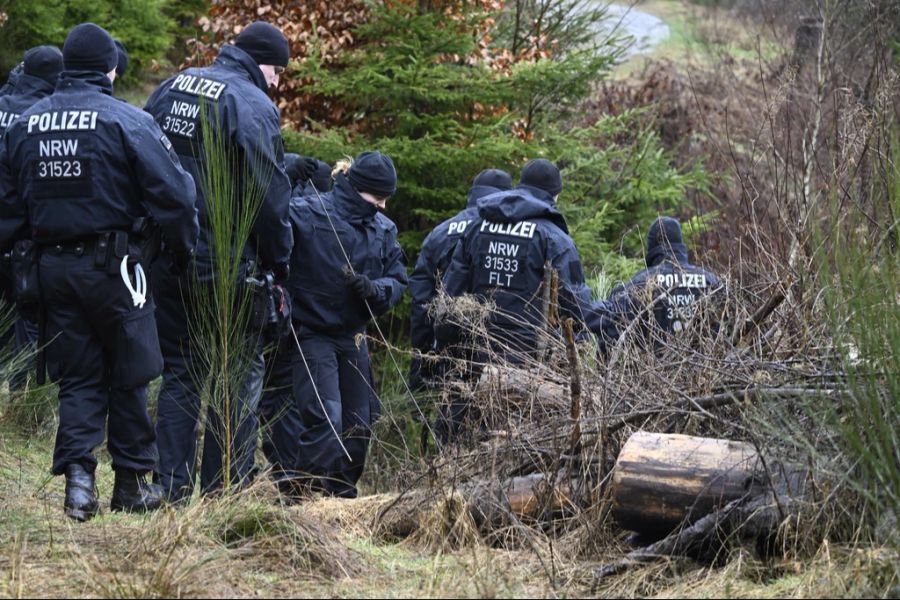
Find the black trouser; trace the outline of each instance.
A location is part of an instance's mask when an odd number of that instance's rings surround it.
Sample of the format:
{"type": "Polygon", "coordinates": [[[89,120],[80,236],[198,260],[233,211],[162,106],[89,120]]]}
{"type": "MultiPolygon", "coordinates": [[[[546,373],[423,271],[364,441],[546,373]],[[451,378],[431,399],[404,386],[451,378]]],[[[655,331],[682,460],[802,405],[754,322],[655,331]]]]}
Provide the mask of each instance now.
{"type": "Polygon", "coordinates": [[[302,356],[299,351],[294,359],[294,390],[301,421],[298,470],[319,478],[324,489],[335,496],[357,497],[356,485],[362,475],[371,434],[371,427],[379,413],[379,401],[373,387],[367,345],[363,337],[358,348],[353,334],[331,335],[302,330],[299,335],[302,356]]]}
{"type": "MultiPolygon", "coordinates": [[[[209,280],[209,267],[198,258],[196,271],[176,277],[172,274],[168,257],[161,257],[154,268],[153,281],[160,341],[165,365],[158,403],[156,431],[160,458],[156,478],[173,501],[190,495],[194,488],[201,403],[200,389],[209,378],[209,364],[204,358],[202,344],[207,342],[198,338],[197,312],[193,307],[202,295],[193,289],[199,277],[201,282],[209,280]]],[[[231,359],[242,367],[231,374],[241,380],[232,386],[227,409],[223,397],[212,397],[207,411],[200,476],[201,493],[207,493],[221,489],[224,480],[225,458],[222,448],[229,447],[229,480],[232,485],[244,485],[252,478],[257,434],[257,407],[261,391],[264,363],[258,337],[249,335],[242,348],[231,348],[231,359]]]]}
{"type": "Polygon", "coordinates": [[[54,474],[62,474],[70,463],[78,463],[92,473],[98,463],[91,451],[104,440],[104,430],[108,420],[108,448],[114,468],[129,469],[143,473],[153,470],[157,459],[154,430],[147,409],[147,382],[158,374],[161,366],[152,299],[142,308],[135,307],[131,296],[120,277],[95,268],[93,254],[79,255],[46,248],[40,260],[41,297],[46,308],[47,328],[47,366],[49,375],[59,386],[59,422],[52,468],[54,474]]]}
{"type": "Polygon", "coordinates": [[[266,377],[259,407],[259,415],[263,431],[262,451],[272,467],[274,476],[279,479],[294,476],[298,458],[301,423],[299,410],[293,394],[293,360],[297,353],[295,339],[289,333],[266,357],[266,377]]]}

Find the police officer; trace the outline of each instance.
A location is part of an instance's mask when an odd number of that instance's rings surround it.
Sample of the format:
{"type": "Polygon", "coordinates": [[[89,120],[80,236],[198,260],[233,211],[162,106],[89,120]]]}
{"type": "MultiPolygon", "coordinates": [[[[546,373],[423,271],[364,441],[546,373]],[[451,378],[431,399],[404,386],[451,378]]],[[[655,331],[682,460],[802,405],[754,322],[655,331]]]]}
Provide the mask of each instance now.
{"type": "Polygon", "coordinates": [[[458,245],[443,280],[446,292],[453,297],[467,293],[493,300],[498,308],[489,321],[490,346],[508,360],[520,361],[535,350],[543,319],[540,288],[544,278],[545,261],[559,274],[559,305],[564,314],[597,327],[605,304],[592,300],[590,291],[585,282],[579,254],[563,217],[556,207],[556,199],[562,190],[562,180],[558,168],[546,159],[535,159],[526,164],[522,171],[520,182],[514,189],[485,196],[478,204],[478,218],[472,222],[458,245]]]}
{"type": "Polygon", "coordinates": [[[19,115],[39,100],[53,93],[60,73],[63,68],[63,61],[62,54],[56,46],[39,46],[30,49],[25,53],[23,63],[23,70],[17,77],[15,83],[12,87],[9,94],[0,97],[0,136],[19,115]]]}
{"type": "MultiPolygon", "coordinates": [[[[198,228],[193,181],[180,165],[166,137],[150,116],[113,98],[111,79],[117,60],[114,42],[103,28],[89,22],[72,28],[63,47],[64,70],[54,94],[37,102],[10,126],[0,145],[0,246],[7,249],[14,241],[30,239],[39,251],[40,296],[46,313],[49,346],[47,350],[48,371],[59,386],[59,423],[51,472],[66,475],[65,513],[82,522],[100,512],[93,478],[97,461],[91,451],[102,442],[108,418],[108,446],[116,476],[110,505],[112,510],[140,511],[158,508],[162,492],[142,479],[156,464],[155,435],[146,407],[148,382],[160,374],[162,367],[152,299],[147,295],[144,269],[152,258],[148,222],[151,217],[160,227],[173,261],[185,266],[196,243],[198,228]]],[[[17,248],[29,250],[28,242],[18,241],[17,248]]]]}
{"type": "MultiPolygon", "coordinates": [[[[414,269],[409,279],[409,290],[412,297],[411,318],[411,335],[413,348],[423,354],[434,351],[434,334],[433,321],[428,315],[427,306],[437,293],[438,282],[446,270],[457,242],[466,231],[468,225],[477,217],[478,211],[477,203],[479,199],[496,192],[511,189],[512,183],[510,175],[504,171],[496,169],[486,169],[476,176],[469,191],[467,204],[465,208],[454,216],[442,222],[434,228],[424,240],[414,269]]],[[[418,356],[413,358],[410,370],[410,387],[414,389],[423,387],[423,360],[418,356]]],[[[426,365],[425,370],[431,372],[431,368],[426,365]]]]}
{"type": "MultiPolygon", "coordinates": [[[[245,185],[263,185],[261,203],[241,265],[240,282],[251,272],[254,262],[273,272],[277,281],[286,281],[293,238],[288,216],[290,184],[285,172],[279,111],[267,94],[269,87],[277,86],[280,73],[289,62],[288,42],[280,30],[268,23],[256,22],[244,28],[232,44],[224,45],[211,67],[186,69],[161,83],[145,105],[170,138],[182,163],[196,180],[201,231],[193,272],[174,277],[164,263],[154,270],[160,339],[165,362],[164,378],[159,397],[157,431],[160,455],[158,479],[173,502],[189,498],[194,486],[200,404],[198,380],[202,371],[188,322],[193,281],[206,286],[213,278],[211,234],[202,184],[204,162],[201,127],[212,127],[230,155],[247,162],[234,169],[237,180],[234,190],[243,190],[245,185]],[[251,182],[243,179],[241,172],[249,172],[260,178],[251,182]]],[[[231,410],[230,481],[244,485],[252,475],[257,432],[257,412],[264,367],[261,349],[256,347],[258,340],[249,339],[251,363],[231,410]]],[[[219,490],[223,483],[223,417],[211,409],[208,414],[200,476],[202,493],[219,490]]]]}
{"type": "Polygon", "coordinates": [[[688,325],[695,313],[700,299],[709,294],[721,294],[724,288],[718,277],[711,272],[690,263],[687,248],[683,241],[681,225],[678,220],[670,217],[658,217],[650,226],[647,237],[646,268],[638,273],[625,284],[617,286],[610,295],[609,302],[610,313],[602,319],[601,352],[606,353],[611,345],[615,343],[628,325],[638,318],[642,335],[639,339],[654,338],[654,344],[658,347],[662,339],[658,333],[674,334],[683,331],[688,325]]]}
{"type": "MultiPolygon", "coordinates": [[[[297,353],[295,341],[291,335],[279,340],[266,354],[266,373],[263,390],[259,405],[259,415],[262,432],[262,450],[271,467],[272,474],[285,502],[294,501],[297,492],[298,474],[295,469],[298,459],[298,440],[301,428],[300,414],[293,395],[293,362],[297,353]]],[[[314,196],[331,190],[331,166],[321,160],[292,153],[285,153],[286,172],[291,180],[294,196],[314,196]]]]}
{"type": "Polygon", "coordinates": [[[356,485],[362,473],[370,437],[370,428],[379,411],[379,401],[373,387],[365,331],[368,321],[387,312],[399,301],[407,284],[406,261],[398,243],[395,223],[378,211],[395,191],[397,179],[392,159],[379,152],[364,152],[358,155],[346,174],[337,174],[332,192],[294,199],[290,210],[295,240],[290,288],[300,347],[294,360],[294,391],[301,419],[298,471],[311,475],[312,485],[331,495],[351,498],[357,495],[356,485]]]}
{"type": "MultiPolygon", "coordinates": [[[[22,72],[18,77],[11,94],[0,97],[0,138],[11,123],[23,112],[54,91],[59,75],[63,68],[62,54],[56,46],[39,46],[25,52],[22,72]]],[[[15,319],[15,324],[0,336],[0,345],[5,345],[10,336],[14,338],[15,355],[20,356],[36,345],[37,329],[36,324],[20,315],[15,319]]],[[[4,301],[11,306],[14,302],[13,278],[11,261],[5,256],[0,271],[0,292],[4,301]]],[[[11,387],[20,387],[26,382],[28,368],[21,365],[13,371],[10,380],[11,387]]]]}
{"type": "MultiPolygon", "coordinates": [[[[535,355],[543,326],[542,286],[545,276],[545,263],[559,273],[559,308],[561,313],[597,331],[606,303],[592,300],[590,291],[585,282],[579,254],[563,217],[556,207],[556,200],[563,187],[559,169],[547,159],[535,159],[524,165],[519,184],[515,188],[486,196],[478,202],[478,216],[467,227],[455,250],[443,279],[444,290],[452,297],[470,293],[484,301],[492,300],[496,307],[487,322],[489,350],[509,362],[520,363],[535,355]]],[[[440,441],[446,441],[457,433],[466,411],[455,407],[447,422],[437,422],[436,430],[440,441]]],[[[444,324],[437,329],[438,348],[451,348],[464,338],[458,328],[444,324]]],[[[487,356],[476,359],[479,364],[487,360],[487,356]]]]}

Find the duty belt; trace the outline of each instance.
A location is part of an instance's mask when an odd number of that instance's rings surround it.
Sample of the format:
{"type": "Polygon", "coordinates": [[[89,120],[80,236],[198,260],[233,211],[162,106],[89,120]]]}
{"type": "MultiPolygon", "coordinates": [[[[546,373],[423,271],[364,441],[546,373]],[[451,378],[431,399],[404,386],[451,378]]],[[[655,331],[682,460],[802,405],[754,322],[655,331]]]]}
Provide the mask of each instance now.
{"type": "Polygon", "coordinates": [[[96,248],[97,244],[97,239],[85,240],[59,242],[54,244],[42,244],[41,247],[43,252],[54,254],[73,254],[80,257],[86,254],[92,254],[96,248]]]}

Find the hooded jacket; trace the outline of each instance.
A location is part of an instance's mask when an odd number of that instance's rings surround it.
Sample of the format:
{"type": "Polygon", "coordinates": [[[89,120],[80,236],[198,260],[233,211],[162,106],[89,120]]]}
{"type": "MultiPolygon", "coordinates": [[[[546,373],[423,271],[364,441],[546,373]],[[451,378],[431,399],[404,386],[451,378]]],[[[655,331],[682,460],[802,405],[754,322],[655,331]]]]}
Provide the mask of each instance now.
{"type": "Polygon", "coordinates": [[[353,335],[363,331],[373,315],[377,317],[389,311],[400,300],[407,285],[406,261],[397,239],[397,229],[394,223],[359,195],[342,173],[336,177],[333,190],[316,196],[296,197],[291,200],[290,216],[295,242],[292,259],[289,287],[292,298],[292,318],[304,329],[331,335],[353,335]],[[367,275],[376,288],[375,296],[365,301],[356,294],[349,284],[350,269],[347,263],[348,256],[354,273],[367,275]]]}
{"type": "MultiPolygon", "coordinates": [[[[542,320],[542,287],[546,262],[559,274],[559,306],[562,313],[586,324],[593,330],[603,312],[603,303],[592,300],[590,291],[585,282],[579,254],[568,232],[567,224],[548,193],[533,187],[521,184],[512,190],[495,193],[481,198],[478,203],[479,217],[468,225],[466,233],[456,248],[443,280],[445,291],[452,296],[472,294],[484,300],[492,300],[496,307],[489,320],[489,334],[495,349],[504,353],[529,352],[535,349],[542,320]]],[[[443,346],[454,341],[439,339],[438,343],[443,346]]]]}
{"type": "Polygon", "coordinates": [[[113,98],[111,82],[103,73],[87,71],[63,71],[54,94],[37,102],[14,121],[0,141],[0,249],[6,249],[19,239],[31,239],[40,244],[89,239],[108,231],[130,231],[137,220],[150,215],[159,224],[169,249],[180,256],[188,256],[196,244],[198,227],[193,180],[182,167],[167,138],[148,114],[113,98]]]}
{"type": "Polygon", "coordinates": [[[291,191],[289,179],[285,172],[283,144],[280,129],[280,113],[267,94],[267,84],[259,66],[246,52],[232,45],[225,45],[210,67],[186,69],[163,82],[152,94],[144,109],[151,114],[169,138],[182,163],[195,179],[200,214],[201,236],[197,255],[210,256],[208,212],[204,190],[202,165],[205,161],[200,123],[204,117],[213,130],[220,133],[229,159],[237,160],[238,167],[232,171],[236,181],[232,189],[242,196],[249,190],[256,190],[261,202],[251,234],[249,253],[259,258],[269,268],[289,262],[292,243],[292,236],[288,213],[291,191]]]}
{"type": "Polygon", "coordinates": [[[432,320],[427,314],[427,306],[436,294],[438,281],[446,271],[457,243],[464,235],[469,224],[478,217],[478,201],[482,198],[501,191],[497,188],[481,185],[474,185],[469,189],[466,208],[454,216],[438,224],[424,240],[414,269],[409,279],[409,289],[412,297],[411,318],[411,334],[413,347],[423,352],[433,351],[435,339],[432,320]]]}
{"type": "Polygon", "coordinates": [[[0,96],[0,137],[5,131],[15,119],[41,99],[53,93],[55,86],[43,79],[22,73],[17,78],[14,86],[9,94],[0,96]]]}
{"type": "Polygon", "coordinates": [[[641,326],[645,336],[651,336],[651,325],[666,333],[678,333],[686,327],[696,310],[698,300],[708,294],[721,294],[724,289],[723,284],[715,274],[690,263],[687,246],[680,242],[651,243],[649,239],[645,261],[647,267],[632,277],[629,281],[614,288],[609,298],[610,313],[602,320],[601,352],[617,341],[623,330],[636,318],[641,319],[641,326]]]}
{"type": "Polygon", "coordinates": [[[24,62],[20,62],[9,72],[7,81],[0,89],[0,97],[15,93],[16,84],[19,78],[24,72],[24,62]]]}

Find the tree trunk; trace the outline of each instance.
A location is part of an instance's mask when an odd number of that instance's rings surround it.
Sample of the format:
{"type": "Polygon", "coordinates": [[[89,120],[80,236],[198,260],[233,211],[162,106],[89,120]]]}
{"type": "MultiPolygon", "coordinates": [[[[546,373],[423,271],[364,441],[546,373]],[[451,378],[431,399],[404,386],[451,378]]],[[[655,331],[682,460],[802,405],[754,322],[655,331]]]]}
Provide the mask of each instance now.
{"type": "Polygon", "coordinates": [[[613,515],[622,527],[651,536],[664,536],[683,523],[690,524],[732,501],[760,494],[765,488],[761,471],[761,463],[754,447],[748,443],[672,434],[638,432],[631,436],[621,451],[614,469],[612,483],[613,515]]]}

